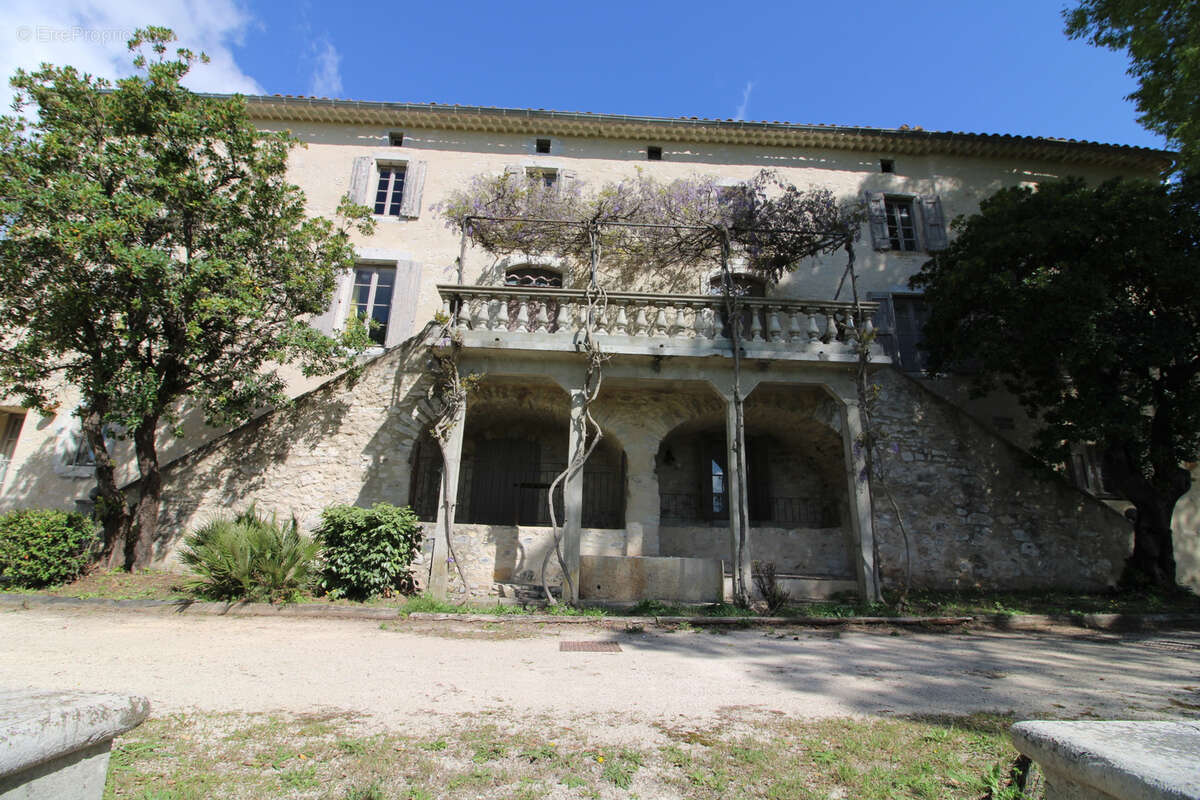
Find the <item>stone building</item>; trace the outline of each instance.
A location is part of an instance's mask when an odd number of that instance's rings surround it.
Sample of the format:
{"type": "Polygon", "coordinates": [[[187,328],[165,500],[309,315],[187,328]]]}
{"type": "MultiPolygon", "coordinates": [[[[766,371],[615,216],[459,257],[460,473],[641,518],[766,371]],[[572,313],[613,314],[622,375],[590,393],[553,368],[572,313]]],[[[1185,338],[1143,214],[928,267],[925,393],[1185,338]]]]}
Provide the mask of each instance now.
{"type": "MultiPolygon", "coordinates": [[[[291,177],[307,194],[311,213],[330,216],[345,193],[376,211],[377,231],[356,241],[360,261],[315,326],[332,332],[355,312],[380,322],[362,377],[318,382],[292,376],[293,404],[231,431],[211,430],[185,411],[185,437],[163,439],[166,480],[159,558],[169,562],[182,533],[211,516],[254,504],[314,525],[323,507],[336,503],[410,503],[435,528],[443,464],[429,433],[431,321],[441,312],[449,316],[462,370],[482,377],[449,441],[457,507],[451,545],[475,595],[510,595],[538,581],[551,538],[546,488],[578,446],[584,363],[576,345],[583,296],[563,264],[547,257],[497,258],[469,249],[458,280],[459,241],[438,213],[439,202],[475,175],[516,171],[550,184],[599,184],[645,170],[662,180],[701,174],[736,183],[769,167],[798,187],[817,186],[869,201],[873,219],[859,248],[860,288],[869,297],[879,335],[872,380],[881,386],[881,417],[895,446],[888,482],[911,535],[906,549],[890,502],[871,496],[855,440],[861,425],[854,383],[855,349],[847,302],[833,300],[844,265],[837,259],[813,259],[772,286],[741,276],[748,295],[744,353],[751,547],[755,561],[769,561],[797,596],[820,597],[844,590],[874,595],[874,558],[884,586],[896,586],[910,571],[914,586],[1003,588],[1102,587],[1114,579],[1131,544],[1127,523],[1106,502],[1086,453],[1063,474],[1044,469],[1027,456],[1028,424],[1005,397],[970,400],[955,381],[921,378],[918,342],[923,306],[906,281],[947,237],[947,223],[1001,187],[1079,174],[1095,182],[1116,175],[1154,177],[1169,156],[1148,149],[1038,138],[933,132],[275,97],[248,99],[251,114],[264,129],[288,128],[306,145],[291,156],[291,177]]],[[[669,291],[654,273],[611,290],[599,342],[610,358],[594,414],[605,433],[601,445],[560,501],[567,560],[584,599],[718,599],[730,558],[729,428],[732,352],[709,275],[698,269],[690,286],[669,291]]],[[[60,413],[50,419],[2,406],[3,507],[84,502],[94,483],[67,391],[60,413]]],[[[1197,583],[1195,501],[1179,505],[1181,579],[1197,583]]],[[[434,558],[434,581],[447,562],[434,558]]]]}

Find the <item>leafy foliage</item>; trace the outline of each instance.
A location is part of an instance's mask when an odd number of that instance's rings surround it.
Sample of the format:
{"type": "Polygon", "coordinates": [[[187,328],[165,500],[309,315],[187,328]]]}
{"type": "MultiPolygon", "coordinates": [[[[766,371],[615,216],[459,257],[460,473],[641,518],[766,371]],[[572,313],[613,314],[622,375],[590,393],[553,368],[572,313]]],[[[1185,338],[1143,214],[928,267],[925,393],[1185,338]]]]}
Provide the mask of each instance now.
{"type": "Polygon", "coordinates": [[[87,517],[79,513],[54,510],[31,509],[10,512],[0,517],[0,583],[28,588],[37,588],[61,583],[72,580],[80,575],[88,562],[92,547],[96,542],[95,526],[87,517]]]}
{"type": "Polygon", "coordinates": [[[1191,0],[1082,0],[1077,7],[1064,12],[1068,34],[1073,38],[1084,38],[1094,45],[1114,50],[1125,50],[1132,61],[1128,73],[1139,81],[1139,88],[1130,95],[1140,113],[1139,122],[1145,127],[1164,136],[1181,150],[1182,163],[1193,169],[1200,168],[1200,5],[1191,0]]]}
{"type": "Polygon", "coordinates": [[[366,599],[379,595],[388,596],[395,592],[410,594],[416,589],[410,567],[422,543],[422,528],[411,508],[378,503],[369,508],[345,505],[326,508],[316,534],[324,549],[324,567],[321,585],[330,596],[366,599]]]}
{"type": "Polygon", "coordinates": [[[293,518],[290,524],[279,524],[275,518],[261,517],[253,506],[232,519],[213,520],[185,538],[179,558],[194,571],[195,577],[185,584],[189,591],[209,599],[281,602],[294,601],[309,582],[320,546],[299,533],[297,521],[293,518]]]}
{"type": "Polygon", "coordinates": [[[1096,442],[1106,451],[1106,462],[1122,493],[1139,508],[1134,560],[1153,557],[1136,568],[1158,583],[1175,582],[1170,533],[1171,509],[1191,482],[1179,462],[1194,460],[1200,449],[1200,213],[1200,182],[1186,178],[1174,185],[1113,179],[1093,189],[1078,179],[1044,184],[1036,191],[1020,188],[1004,189],[982,203],[979,214],[954,222],[958,235],[945,252],[924,265],[911,284],[923,290],[933,312],[924,330],[931,372],[956,364],[971,364],[978,390],[1000,384],[1015,394],[1041,426],[1038,451],[1049,463],[1063,463],[1073,443],[1096,442]]]}
{"type": "Polygon", "coordinates": [[[370,230],[368,209],[342,204],[343,223],[307,216],[304,193],[286,179],[287,158],[296,141],[289,133],[259,131],[247,117],[244,99],[198,96],[180,85],[197,56],[184,48],[168,59],[169,29],[138,30],[130,43],[140,73],[111,83],[68,67],[44,66],[35,72],[18,71],[13,79],[17,107],[34,115],[0,117],[0,216],[5,222],[0,248],[0,392],[19,395],[27,406],[51,410],[63,381],[79,389],[83,429],[94,449],[109,537],[123,534],[125,503],[101,429],[109,423],[120,427],[135,441],[142,480],[138,514],[141,548],[126,559],[141,563],[154,532],[160,493],[156,440],[160,423],[176,426],[181,399],[190,398],[212,424],[231,424],[285,398],[285,383],[275,366],[297,360],[309,375],[350,367],[354,353],[369,343],[364,326],[352,326],[341,340],[317,332],[304,320],[327,309],[338,272],[354,265],[349,227],[370,230]]]}
{"type": "Polygon", "coordinates": [[[698,266],[720,267],[724,233],[748,268],[776,280],[803,258],[834,251],[857,238],[861,211],[855,203],[840,203],[828,189],[803,190],[782,181],[768,170],[750,180],[728,186],[715,176],[696,176],[663,183],[644,173],[593,190],[577,181],[563,190],[515,173],[476,176],[466,188],[452,193],[441,208],[449,227],[466,235],[491,254],[550,254],[566,259],[579,271],[590,264],[593,235],[598,240],[606,267],[617,272],[618,280],[654,272],[669,289],[694,288],[698,266]]]}

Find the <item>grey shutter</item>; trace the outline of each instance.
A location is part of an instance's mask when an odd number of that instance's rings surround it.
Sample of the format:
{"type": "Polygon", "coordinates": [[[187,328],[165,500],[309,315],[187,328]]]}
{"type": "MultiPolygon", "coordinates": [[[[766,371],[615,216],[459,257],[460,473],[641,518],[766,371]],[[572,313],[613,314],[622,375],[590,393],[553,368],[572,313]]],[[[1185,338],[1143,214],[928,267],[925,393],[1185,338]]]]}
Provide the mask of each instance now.
{"type": "Polygon", "coordinates": [[[421,262],[398,260],[395,264],[395,277],[389,321],[384,346],[390,348],[396,346],[413,335],[417,308],[420,299],[421,277],[421,262]]]}
{"type": "Polygon", "coordinates": [[[875,250],[884,251],[891,249],[891,243],[888,235],[886,206],[885,195],[881,192],[866,192],[870,228],[873,246],[875,250]]]}
{"type": "Polygon", "coordinates": [[[899,359],[892,298],[892,294],[880,293],[868,293],[868,299],[880,303],[872,322],[876,330],[877,340],[880,345],[898,367],[900,363],[899,359]]]}
{"type": "Polygon", "coordinates": [[[335,280],[335,287],[331,299],[330,305],[325,312],[311,320],[310,325],[314,328],[326,334],[333,334],[341,306],[349,298],[352,288],[354,270],[347,270],[338,274],[335,280]]]}
{"type": "Polygon", "coordinates": [[[504,174],[506,181],[515,182],[512,185],[520,186],[523,179],[527,172],[523,167],[515,165],[510,165],[505,167],[504,174]]]}
{"type": "Polygon", "coordinates": [[[574,188],[577,177],[576,171],[572,170],[559,170],[557,183],[559,192],[564,195],[569,192],[574,188]]]}
{"type": "Polygon", "coordinates": [[[348,195],[352,202],[361,205],[373,205],[367,201],[371,178],[374,171],[374,158],[367,156],[362,156],[354,159],[348,195]]]}
{"type": "Polygon", "coordinates": [[[405,168],[405,181],[403,195],[400,207],[400,216],[411,218],[419,217],[421,206],[421,199],[426,170],[426,161],[409,160],[405,168]]]}
{"type": "Polygon", "coordinates": [[[947,245],[947,234],[940,199],[937,195],[923,195],[920,199],[925,238],[925,249],[929,251],[936,251],[945,249],[947,245]]]}

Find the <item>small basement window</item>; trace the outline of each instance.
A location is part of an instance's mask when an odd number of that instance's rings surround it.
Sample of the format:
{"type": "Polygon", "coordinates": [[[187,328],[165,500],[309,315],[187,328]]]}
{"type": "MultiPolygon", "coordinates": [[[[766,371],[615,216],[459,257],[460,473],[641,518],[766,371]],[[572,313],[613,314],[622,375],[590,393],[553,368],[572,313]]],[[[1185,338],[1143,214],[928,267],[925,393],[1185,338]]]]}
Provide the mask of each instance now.
{"type": "Polygon", "coordinates": [[[535,143],[535,152],[541,154],[549,154],[551,151],[551,140],[547,138],[538,138],[535,143]]]}
{"type": "Polygon", "coordinates": [[[663,157],[663,151],[661,146],[647,146],[647,160],[652,160],[661,161],[663,157]]]}
{"type": "Polygon", "coordinates": [[[389,133],[388,137],[389,139],[389,145],[395,147],[399,147],[403,146],[404,140],[404,132],[394,131],[389,133]]]}
{"type": "Polygon", "coordinates": [[[880,159],[880,173],[895,173],[895,161],[892,159],[880,159]]]}

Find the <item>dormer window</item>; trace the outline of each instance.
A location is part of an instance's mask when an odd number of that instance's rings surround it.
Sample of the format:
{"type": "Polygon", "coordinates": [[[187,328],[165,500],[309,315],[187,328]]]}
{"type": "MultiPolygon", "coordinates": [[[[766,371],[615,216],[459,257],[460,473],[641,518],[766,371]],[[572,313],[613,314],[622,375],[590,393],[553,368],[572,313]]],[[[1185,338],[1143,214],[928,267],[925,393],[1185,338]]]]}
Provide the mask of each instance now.
{"type": "Polygon", "coordinates": [[[510,268],[505,272],[505,286],[537,288],[558,289],[563,288],[563,278],[561,272],[552,268],[540,267],[526,264],[510,268]]]}

